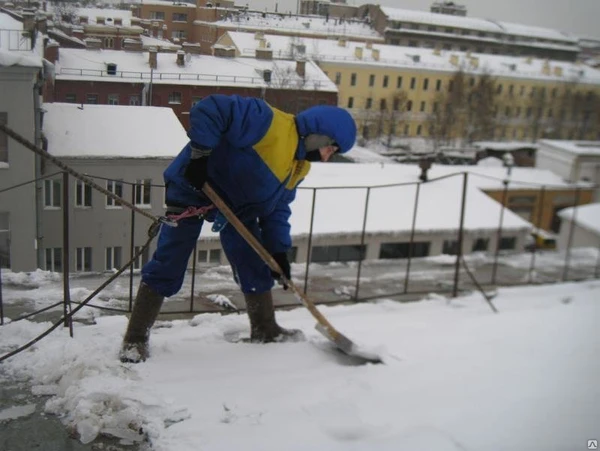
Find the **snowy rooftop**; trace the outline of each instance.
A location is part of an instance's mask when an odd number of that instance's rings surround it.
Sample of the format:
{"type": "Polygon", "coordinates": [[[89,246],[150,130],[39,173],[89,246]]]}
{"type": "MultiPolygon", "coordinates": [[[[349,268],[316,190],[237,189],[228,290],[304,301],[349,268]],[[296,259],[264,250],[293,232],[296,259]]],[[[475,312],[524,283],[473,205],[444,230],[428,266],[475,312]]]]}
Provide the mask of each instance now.
{"type": "MultiPolygon", "coordinates": [[[[281,14],[267,13],[265,18],[262,13],[250,11],[231,18],[209,23],[213,25],[234,30],[238,29],[242,26],[246,29],[260,30],[264,31],[275,30],[279,32],[301,32],[305,34],[325,35],[335,37],[343,36],[348,37],[359,38],[384,41],[380,34],[366,23],[345,21],[340,22],[339,19],[331,18],[327,19],[321,16],[292,16],[281,14]]],[[[203,23],[200,21],[195,21],[195,23],[203,23]]]]}
{"type": "Polygon", "coordinates": [[[501,22],[485,19],[470,17],[465,17],[432,13],[423,11],[409,10],[387,7],[381,7],[381,10],[388,16],[390,20],[406,22],[426,24],[430,25],[474,30],[503,35],[505,34],[530,38],[535,38],[566,42],[576,45],[578,41],[575,37],[556,30],[545,28],[505,22],[501,22]]]}
{"type": "Polygon", "coordinates": [[[579,141],[557,140],[540,140],[539,143],[545,145],[556,148],[575,155],[587,155],[600,157],[600,141],[579,141]]]}
{"type": "Polygon", "coordinates": [[[182,46],[165,39],[160,39],[155,37],[147,36],[142,34],[138,37],[141,39],[142,43],[144,49],[147,50],[151,47],[159,48],[165,50],[181,50],[182,46]]]}
{"type": "MultiPolygon", "coordinates": [[[[431,49],[379,44],[373,44],[372,48],[379,52],[378,59],[373,57],[373,51],[366,48],[365,43],[348,41],[342,47],[337,40],[313,38],[303,38],[266,34],[264,37],[272,50],[274,58],[288,58],[292,56],[293,44],[303,44],[307,57],[326,62],[337,62],[351,64],[361,64],[373,66],[400,68],[418,71],[424,69],[447,72],[456,72],[461,66],[466,73],[480,74],[488,72],[504,77],[562,81],[577,79],[583,83],[600,83],[600,70],[564,61],[550,61],[543,59],[501,55],[481,54],[452,51],[435,51],[431,49]],[[362,57],[358,58],[355,51],[358,47],[362,48],[362,57]],[[473,58],[477,58],[477,67],[472,66],[473,58]],[[456,65],[451,62],[452,57],[456,58],[456,65]]],[[[241,52],[242,56],[252,56],[260,44],[253,33],[230,31],[229,35],[236,48],[241,52]]]]}
{"type": "MultiPolygon", "coordinates": [[[[159,53],[157,55],[157,68],[152,75],[154,84],[172,84],[214,86],[241,86],[256,87],[269,86],[278,88],[301,89],[337,92],[337,87],[313,61],[306,61],[306,75],[304,79],[296,74],[296,63],[292,61],[274,61],[245,58],[224,58],[205,55],[185,55],[185,66],[178,66],[176,53],[159,53]],[[264,83],[263,70],[272,70],[272,80],[270,84],[264,83]]],[[[56,78],[62,80],[91,80],[107,82],[113,81],[118,82],[130,81],[136,83],[150,81],[149,52],[127,52],[111,50],[60,49],[60,59],[56,65],[56,78]],[[106,70],[108,62],[118,65],[116,75],[107,75],[106,70]]]]}
{"type": "Polygon", "coordinates": [[[62,103],[45,103],[43,107],[46,112],[44,116],[44,133],[48,140],[48,152],[57,157],[80,158],[173,158],[188,141],[185,131],[172,109],[163,107],[96,105],[82,105],[62,103]]]}
{"type": "Polygon", "coordinates": [[[600,236],[600,203],[595,203],[574,207],[566,208],[559,211],[558,214],[562,219],[568,220],[572,220],[575,215],[575,223],[581,227],[589,230],[600,236]]]}
{"type": "Polygon", "coordinates": [[[23,24],[4,13],[0,12],[0,67],[17,66],[38,67],[42,67],[42,61],[39,55],[38,47],[31,51],[31,42],[29,38],[22,35],[23,24]]]}

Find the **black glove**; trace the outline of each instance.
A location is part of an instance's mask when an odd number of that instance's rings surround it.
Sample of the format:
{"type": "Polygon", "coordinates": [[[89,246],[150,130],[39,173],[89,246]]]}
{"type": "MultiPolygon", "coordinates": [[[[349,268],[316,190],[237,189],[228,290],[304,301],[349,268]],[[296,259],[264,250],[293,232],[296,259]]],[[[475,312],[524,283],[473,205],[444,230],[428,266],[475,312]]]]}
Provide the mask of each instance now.
{"type": "MultiPolygon", "coordinates": [[[[281,253],[276,253],[272,255],[273,257],[280,267],[285,277],[289,280],[291,280],[291,270],[289,261],[286,252],[279,252],[281,253]]],[[[281,279],[281,275],[275,271],[271,271],[273,278],[283,285],[284,290],[288,289],[287,283],[286,285],[281,279]]]]}
{"type": "Polygon", "coordinates": [[[201,146],[196,146],[192,143],[191,148],[191,158],[188,165],[185,170],[184,176],[192,186],[201,191],[204,184],[207,180],[208,162],[208,157],[212,150],[201,146]]]}

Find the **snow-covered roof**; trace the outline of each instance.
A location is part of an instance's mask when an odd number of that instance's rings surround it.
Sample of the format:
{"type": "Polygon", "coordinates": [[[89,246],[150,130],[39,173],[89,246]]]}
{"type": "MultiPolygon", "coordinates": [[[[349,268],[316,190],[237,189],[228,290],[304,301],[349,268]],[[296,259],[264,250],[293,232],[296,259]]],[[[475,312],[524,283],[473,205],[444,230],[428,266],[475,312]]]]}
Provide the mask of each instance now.
{"type": "MultiPolygon", "coordinates": [[[[330,187],[319,191],[316,196],[315,218],[329,218],[325,221],[315,221],[313,228],[314,234],[357,234],[362,232],[367,189],[370,185],[366,232],[371,233],[405,233],[411,231],[418,178],[420,171],[417,165],[328,163],[313,165],[309,174],[298,191],[292,210],[290,222],[293,236],[309,234],[313,194],[309,187],[330,187]],[[413,183],[405,186],[384,186],[384,184],[413,183]]],[[[439,232],[458,229],[460,221],[463,180],[459,169],[453,169],[457,176],[422,184],[419,193],[419,206],[415,228],[422,232],[439,232]]],[[[480,190],[477,183],[469,183],[467,187],[465,229],[471,231],[497,229],[502,206],[480,190]]],[[[530,230],[531,224],[510,211],[504,211],[503,230],[530,230]]],[[[434,169],[432,178],[438,173],[434,169]]]]}
{"type": "Polygon", "coordinates": [[[503,33],[503,29],[495,23],[487,20],[478,18],[457,16],[445,14],[432,13],[428,12],[387,7],[382,6],[380,10],[387,16],[389,20],[424,24],[447,27],[460,28],[495,33],[503,33]]]}
{"type": "MultiPolygon", "coordinates": [[[[235,86],[258,87],[268,86],[277,88],[300,89],[337,92],[337,87],[313,61],[307,61],[305,68],[307,75],[303,78],[296,74],[296,63],[292,61],[259,60],[252,58],[224,58],[205,55],[186,54],[184,67],[176,64],[176,53],[158,53],[157,57],[157,69],[153,70],[152,79],[154,84],[171,84],[213,86],[235,86]],[[264,81],[262,72],[266,70],[272,70],[271,80],[269,84],[264,81]]],[[[107,82],[150,82],[149,52],[127,52],[112,50],[60,49],[60,58],[56,65],[56,78],[60,80],[91,80],[107,82]],[[109,62],[117,65],[116,76],[106,75],[106,66],[109,62]]]]}
{"type": "MultiPolygon", "coordinates": [[[[88,20],[88,24],[96,25],[98,16],[105,19],[104,25],[114,25],[114,19],[121,19],[122,25],[126,27],[131,26],[131,22],[132,12],[129,10],[125,10],[109,8],[78,7],[74,9],[74,14],[79,17],[85,16],[88,20]]],[[[53,12],[54,8],[51,2],[49,2],[47,7],[49,12],[53,12]]]]}
{"type": "Polygon", "coordinates": [[[147,50],[151,47],[159,48],[163,50],[175,51],[181,49],[182,47],[181,45],[177,44],[165,39],[160,39],[155,37],[147,36],[141,33],[139,37],[142,42],[143,49],[147,50]]]}
{"type": "Polygon", "coordinates": [[[195,24],[205,23],[222,28],[229,28],[234,31],[240,28],[265,31],[274,30],[278,32],[296,33],[300,32],[307,35],[325,35],[335,37],[342,36],[383,41],[383,37],[366,23],[339,19],[320,16],[302,16],[267,13],[264,18],[261,12],[248,11],[237,15],[214,22],[194,21],[195,24]]]}
{"type": "Polygon", "coordinates": [[[45,111],[43,131],[48,140],[48,152],[55,157],[81,158],[173,158],[189,140],[184,129],[172,109],[164,107],[76,104],[64,103],[46,103],[42,106],[45,111]]]}
{"type": "MultiPolygon", "coordinates": [[[[418,71],[425,69],[444,72],[456,72],[461,66],[465,72],[476,74],[491,73],[496,76],[526,79],[533,79],[559,81],[569,81],[576,79],[581,83],[600,83],[600,70],[570,62],[528,57],[472,53],[455,51],[436,51],[431,49],[380,44],[372,44],[372,49],[366,48],[366,43],[347,41],[342,47],[338,40],[315,38],[294,37],[267,34],[263,36],[273,51],[273,58],[291,58],[294,44],[303,44],[306,57],[325,62],[334,62],[406,69],[418,71]],[[355,51],[358,47],[362,48],[362,57],[358,58],[355,51]],[[374,58],[373,49],[380,55],[374,58]],[[475,57],[478,65],[472,65],[475,57]],[[456,59],[453,65],[452,58],[456,59]]],[[[231,31],[227,33],[243,56],[253,56],[260,43],[253,33],[231,31]]]]}
{"type": "Polygon", "coordinates": [[[168,6],[186,7],[191,8],[196,8],[196,2],[192,3],[177,1],[155,0],[142,0],[144,1],[132,2],[130,3],[142,3],[145,5],[168,6]]]}
{"type": "Polygon", "coordinates": [[[600,203],[592,203],[594,204],[581,205],[581,206],[566,208],[559,211],[558,214],[562,219],[572,221],[574,219],[576,224],[581,227],[600,235],[600,203]]]}
{"type": "Polygon", "coordinates": [[[560,31],[547,28],[526,25],[506,22],[496,22],[504,29],[507,34],[516,36],[536,38],[548,40],[560,41],[564,42],[568,41],[574,44],[578,44],[578,39],[574,36],[560,31]]]}
{"type": "Polygon", "coordinates": [[[576,155],[587,155],[600,157],[600,141],[581,141],[559,140],[551,140],[546,139],[537,141],[539,144],[549,146],[576,155]]]}

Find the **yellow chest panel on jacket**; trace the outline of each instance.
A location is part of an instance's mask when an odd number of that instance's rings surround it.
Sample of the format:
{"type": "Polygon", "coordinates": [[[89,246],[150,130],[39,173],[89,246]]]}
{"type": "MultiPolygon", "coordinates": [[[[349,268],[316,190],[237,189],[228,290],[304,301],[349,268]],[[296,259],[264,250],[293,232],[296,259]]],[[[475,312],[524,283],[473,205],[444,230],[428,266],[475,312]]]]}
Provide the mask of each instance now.
{"type": "Polygon", "coordinates": [[[256,144],[253,147],[258,154],[282,184],[287,178],[286,188],[291,189],[295,187],[306,175],[310,168],[310,163],[306,161],[301,161],[295,160],[295,154],[299,140],[293,115],[281,111],[275,108],[272,108],[274,116],[271,125],[263,138],[256,144]]]}

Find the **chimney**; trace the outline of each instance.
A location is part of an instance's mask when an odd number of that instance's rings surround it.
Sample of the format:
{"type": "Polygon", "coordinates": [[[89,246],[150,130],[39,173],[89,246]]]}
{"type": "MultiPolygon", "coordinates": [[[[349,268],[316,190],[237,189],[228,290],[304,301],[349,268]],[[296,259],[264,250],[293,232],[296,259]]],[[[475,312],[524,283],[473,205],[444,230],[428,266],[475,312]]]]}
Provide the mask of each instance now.
{"type": "Polygon", "coordinates": [[[454,54],[453,53],[450,57],[450,64],[454,66],[458,66],[459,64],[459,59],[458,55],[454,54]]]}
{"type": "Polygon", "coordinates": [[[154,46],[149,49],[149,65],[151,69],[157,69],[157,50],[154,46]]]}
{"type": "Polygon", "coordinates": [[[267,48],[267,42],[265,38],[264,37],[259,39],[258,38],[259,44],[258,48],[265,49],[263,48],[267,48]]]}
{"type": "Polygon", "coordinates": [[[380,57],[380,50],[378,49],[373,48],[372,51],[372,59],[376,61],[379,61],[380,57]]]}
{"type": "Polygon", "coordinates": [[[27,11],[23,11],[22,14],[23,22],[23,30],[31,32],[34,28],[35,26],[35,14],[31,12],[27,11]]]}
{"type": "Polygon", "coordinates": [[[553,68],[553,72],[556,77],[562,77],[563,75],[563,71],[562,67],[558,66],[556,66],[553,68]]]}
{"type": "Polygon", "coordinates": [[[99,16],[97,16],[96,19],[96,24],[100,25],[104,25],[105,23],[105,17],[99,16]]]}
{"type": "Polygon", "coordinates": [[[122,18],[120,17],[115,17],[114,20],[114,25],[117,26],[122,26],[122,18]]]}
{"type": "Polygon", "coordinates": [[[260,31],[256,31],[254,37],[255,40],[259,40],[264,39],[264,33],[260,31]]]}
{"type": "Polygon", "coordinates": [[[58,43],[57,43],[53,41],[53,42],[48,43],[44,50],[44,58],[53,64],[55,64],[58,60],[59,62],[59,47],[58,43]]]}
{"type": "Polygon", "coordinates": [[[363,55],[363,48],[358,46],[354,48],[356,49],[355,50],[354,54],[357,59],[362,59],[363,55]]]}
{"type": "Polygon", "coordinates": [[[198,43],[194,43],[184,42],[182,45],[183,49],[185,53],[194,54],[201,54],[202,52],[201,45],[198,43]]]}
{"type": "Polygon", "coordinates": [[[306,71],[306,60],[300,59],[299,58],[296,62],[296,73],[301,77],[305,77],[306,71]]]}
{"type": "Polygon", "coordinates": [[[124,45],[123,50],[132,51],[141,51],[143,50],[143,46],[142,41],[138,39],[128,38],[124,40],[124,45]]]}
{"type": "Polygon", "coordinates": [[[273,58],[273,52],[271,48],[257,48],[255,51],[255,55],[256,59],[263,60],[272,60],[273,58]]]}
{"type": "Polygon", "coordinates": [[[85,38],[85,33],[83,29],[81,28],[73,28],[71,32],[71,36],[77,38],[81,40],[84,40],[85,38]]]}
{"type": "Polygon", "coordinates": [[[185,65],[185,52],[182,50],[178,50],[176,54],[176,64],[180,67],[186,66],[185,65]]]}

